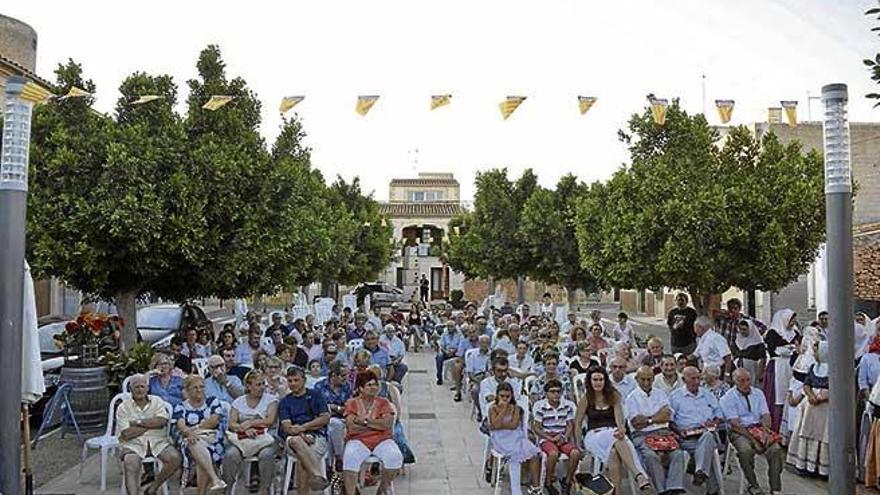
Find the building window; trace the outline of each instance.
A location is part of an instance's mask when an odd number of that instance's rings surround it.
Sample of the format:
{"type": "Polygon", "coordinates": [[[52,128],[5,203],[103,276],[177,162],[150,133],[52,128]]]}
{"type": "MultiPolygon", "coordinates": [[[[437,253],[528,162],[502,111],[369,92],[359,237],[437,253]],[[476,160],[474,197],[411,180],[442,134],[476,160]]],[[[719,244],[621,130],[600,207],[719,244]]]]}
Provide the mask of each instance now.
{"type": "Polygon", "coordinates": [[[441,190],[437,191],[410,191],[410,201],[416,202],[435,201],[441,200],[445,199],[445,192],[441,190]]]}

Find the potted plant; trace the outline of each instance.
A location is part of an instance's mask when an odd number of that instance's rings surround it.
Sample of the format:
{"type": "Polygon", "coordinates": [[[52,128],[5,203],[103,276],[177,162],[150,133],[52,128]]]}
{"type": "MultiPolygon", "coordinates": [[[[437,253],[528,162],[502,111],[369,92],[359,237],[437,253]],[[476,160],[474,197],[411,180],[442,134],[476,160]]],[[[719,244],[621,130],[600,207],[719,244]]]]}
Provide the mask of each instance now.
{"type": "Polygon", "coordinates": [[[108,376],[108,386],[115,391],[120,391],[121,385],[125,378],[137,374],[142,374],[150,372],[150,364],[154,354],[154,350],[149,344],[141,342],[134,345],[128,352],[116,351],[107,352],[102,358],[101,362],[106,367],[108,376]]]}

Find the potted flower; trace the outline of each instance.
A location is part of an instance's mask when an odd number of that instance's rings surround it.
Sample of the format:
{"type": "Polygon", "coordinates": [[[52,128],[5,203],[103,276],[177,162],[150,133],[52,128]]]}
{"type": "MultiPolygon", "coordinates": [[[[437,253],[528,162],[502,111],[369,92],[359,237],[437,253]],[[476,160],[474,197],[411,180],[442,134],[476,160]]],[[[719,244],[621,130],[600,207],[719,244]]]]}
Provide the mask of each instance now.
{"type": "Polygon", "coordinates": [[[63,332],[53,338],[55,345],[64,351],[65,363],[61,370],[61,384],[71,383],[70,403],[79,428],[83,431],[94,431],[102,429],[105,425],[107,416],[106,409],[109,402],[109,392],[107,386],[107,370],[101,361],[104,354],[118,349],[118,342],[124,322],[119,316],[102,314],[82,313],[74,320],[67,323],[63,332]]]}

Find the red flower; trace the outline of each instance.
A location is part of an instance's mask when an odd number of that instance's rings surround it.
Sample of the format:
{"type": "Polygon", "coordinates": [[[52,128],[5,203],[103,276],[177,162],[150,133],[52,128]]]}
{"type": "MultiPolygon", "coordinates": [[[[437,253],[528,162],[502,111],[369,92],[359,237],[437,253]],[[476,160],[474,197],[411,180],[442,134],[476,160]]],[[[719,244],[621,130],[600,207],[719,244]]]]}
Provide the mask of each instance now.
{"type": "Polygon", "coordinates": [[[80,325],[75,321],[69,321],[65,326],[65,330],[68,334],[72,334],[77,333],[80,329],[80,325]]]}

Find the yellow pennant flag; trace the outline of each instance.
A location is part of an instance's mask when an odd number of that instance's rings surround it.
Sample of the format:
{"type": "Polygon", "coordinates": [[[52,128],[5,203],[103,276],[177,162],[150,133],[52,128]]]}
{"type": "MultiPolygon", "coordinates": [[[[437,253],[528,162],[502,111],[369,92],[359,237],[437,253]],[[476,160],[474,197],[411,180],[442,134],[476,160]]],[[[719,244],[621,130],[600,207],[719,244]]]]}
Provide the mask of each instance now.
{"type": "Polygon", "coordinates": [[[41,86],[36,84],[31,81],[27,81],[20,96],[20,98],[30,102],[36,105],[40,104],[55,96],[46,89],[41,86]]]}
{"type": "Polygon", "coordinates": [[[649,102],[651,106],[651,111],[655,122],[662,127],[665,123],[668,104],[668,99],[649,98],[649,102]]]}
{"type": "Polygon", "coordinates": [[[446,94],[442,95],[432,95],[431,98],[430,111],[440,107],[445,106],[450,104],[452,96],[451,94],[446,94]]]}
{"type": "Polygon", "coordinates": [[[293,108],[298,104],[304,100],[305,96],[287,96],[282,98],[279,108],[280,113],[284,114],[293,108]]]}
{"type": "Polygon", "coordinates": [[[222,95],[213,95],[201,108],[211,111],[215,111],[225,105],[231,101],[235,98],[234,96],[222,95]]]}
{"type": "Polygon", "coordinates": [[[730,122],[735,102],[734,100],[715,100],[716,105],[721,123],[726,124],[730,122]]]}
{"type": "Polygon", "coordinates": [[[157,100],[164,97],[160,95],[141,95],[138,99],[131,102],[131,105],[139,105],[157,100]]]}
{"type": "Polygon", "coordinates": [[[70,98],[82,97],[91,96],[91,93],[87,92],[84,90],[74,86],[72,86],[69,90],[67,94],[59,98],[59,100],[64,100],[70,98]]]}
{"type": "Polygon", "coordinates": [[[578,103],[580,114],[582,115],[586,114],[589,109],[594,105],[597,100],[597,97],[578,96],[578,103]]]}
{"type": "Polygon", "coordinates": [[[782,122],[782,109],[779,107],[769,107],[768,110],[768,123],[773,124],[778,124],[782,122]]]}
{"type": "Polygon", "coordinates": [[[359,115],[364,116],[369,112],[379,98],[379,95],[363,95],[358,97],[355,110],[359,115]]]}
{"type": "Polygon", "coordinates": [[[789,127],[797,127],[797,109],[798,101],[780,101],[781,105],[785,111],[789,127]]]}
{"type": "Polygon", "coordinates": [[[501,113],[504,120],[507,120],[513,113],[527,98],[523,96],[507,96],[506,100],[498,104],[501,113]]]}

